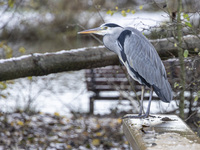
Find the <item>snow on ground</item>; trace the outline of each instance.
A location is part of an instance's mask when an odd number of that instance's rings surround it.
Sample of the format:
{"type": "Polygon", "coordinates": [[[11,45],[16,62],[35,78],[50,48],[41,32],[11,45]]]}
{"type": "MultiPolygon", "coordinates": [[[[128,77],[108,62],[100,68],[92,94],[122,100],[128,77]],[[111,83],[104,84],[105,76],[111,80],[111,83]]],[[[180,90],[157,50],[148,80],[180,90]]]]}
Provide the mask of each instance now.
{"type": "MultiPolygon", "coordinates": [[[[42,112],[51,113],[51,114],[57,112],[63,115],[70,116],[70,110],[84,112],[89,112],[89,97],[91,93],[87,92],[86,85],[84,75],[84,70],[80,71],[63,73],[52,74],[47,76],[39,77],[34,77],[31,79],[26,78],[14,80],[14,83],[8,83],[6,89],[1,92],[2,95],[6,96],[6,98],[1,98],[0,102],[1,110],[5,112],[14,110],[16,108],[21,108],[25,107],[29,100],[31,103],[31,107],[42,112]]],[[[124,111],[132,109],[129,105],[129,101],[122,101],[120,104],[119,101],[105,101],[95,101],[95,114],[106,114],[110,112],[110,109],[114,109],[117,107],[119,111],[125,110],[124,111]]],[[[161,102],[154,101],[152,102],[151,113],[164,113],[165,111],[169,111],[177,108],[176,103],[172,102],[169,104],[161,102]]],[[[147,102],[144,103],[144,108],[147,108],[147,102]]]]}

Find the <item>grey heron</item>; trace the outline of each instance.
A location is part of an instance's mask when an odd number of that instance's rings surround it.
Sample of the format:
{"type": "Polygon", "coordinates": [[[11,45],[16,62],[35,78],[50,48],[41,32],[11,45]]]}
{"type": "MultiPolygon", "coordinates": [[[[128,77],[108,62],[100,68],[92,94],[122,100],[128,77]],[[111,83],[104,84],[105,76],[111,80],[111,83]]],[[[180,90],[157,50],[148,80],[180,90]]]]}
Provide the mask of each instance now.
{"type": "Polygon", "coordinates": [[[145,118],[149,116],[151,103],[152,99],[153,90],[163,102],[169,103],[172,99],[172,90],[167,78],[165,68],[157,52],[153,46],[143,34],[139,31],[134,28],[130,27],[123,27],[113,23],[106,23],[97,28],[87,30],[79,32],[79,34],[85,34],[94,33],[99,35],[103,35],[103,42],[106,48],[114,52],[118,55],[120,61],[126,68],[129,75],[135,80],[139,82],[142,86],[142,91],[140,105],[140,110],[138,116],[128,116],[128,118],[145,118]],[[145,86],[148,86],[150,89],[150,93],[148,105],[146,112],[143,115],[143,101],[145,86]]]}

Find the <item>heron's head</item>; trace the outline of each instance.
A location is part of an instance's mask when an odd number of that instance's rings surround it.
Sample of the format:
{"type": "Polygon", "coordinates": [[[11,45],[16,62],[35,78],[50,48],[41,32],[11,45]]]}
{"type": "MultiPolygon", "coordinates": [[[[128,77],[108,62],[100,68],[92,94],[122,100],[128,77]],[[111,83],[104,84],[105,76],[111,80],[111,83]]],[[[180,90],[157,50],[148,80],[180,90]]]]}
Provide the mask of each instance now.
{"type": "Polygon", "coordinates": [[[92,34],[90,33],[101,35],[112,34],[114,30],[121,28],[122,28],[122,27],[116,24],[112,23],[107,23],[103,24],[99,27],[87,30],[85,30],[77,33],[80,34],[92,34]]]}

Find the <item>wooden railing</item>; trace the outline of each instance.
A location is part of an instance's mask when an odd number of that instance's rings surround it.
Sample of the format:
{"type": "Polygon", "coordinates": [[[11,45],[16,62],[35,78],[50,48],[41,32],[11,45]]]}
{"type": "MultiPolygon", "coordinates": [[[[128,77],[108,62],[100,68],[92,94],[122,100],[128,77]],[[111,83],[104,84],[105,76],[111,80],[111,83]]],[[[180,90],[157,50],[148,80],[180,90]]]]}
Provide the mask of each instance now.
{"type": "MultiPolygon", "coordinates": [[[[125,135],[127,140],[131,146],[133,150],[187,150],[199,150],[200,148],[200,139],[178,116],[174,115],[153,115],[153,116],[146,119],[130,119],[128,118],[123,120],[123,131],[125,135]]],[[[131,115],[126,115],[128,116],[135,115],[133,114],[129,114],[131,115]]]]}

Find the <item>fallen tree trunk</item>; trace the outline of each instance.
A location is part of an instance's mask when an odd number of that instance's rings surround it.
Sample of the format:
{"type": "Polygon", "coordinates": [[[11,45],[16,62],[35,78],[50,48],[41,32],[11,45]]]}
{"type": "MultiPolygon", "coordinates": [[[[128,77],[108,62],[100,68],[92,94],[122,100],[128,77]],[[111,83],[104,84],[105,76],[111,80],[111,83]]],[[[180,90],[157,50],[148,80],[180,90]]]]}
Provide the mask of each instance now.
{"type": "Polygon", "coordinates": [[[40,76],[58,72],[69,71],[79,70],[87,68],[99,67],[109,65],[113,65],[118,63],[117,55],[105,49],[103,45],[98,47],[88,48],[84,48],[80,49],[67,51],[65,50],[53,53],[47,53],[41,54],[37,53],[29,55],[25,55],[20,57],[0,60],[0,81],[13,79],[22,77],[33,76],[40,76]]]}
{"type": "MultiPolygon", "coordinates": [[[[40,54],[36,53],[35,54],[27,55],[15,58],[5,59],[0,60],[0,81],[8,80],[13,79],[30,76],[39,76],[46,75],[52,73],[62,72],[67,71],[72,71],[91,68],[100,67],[110,65],[114,65],[119,64],[117,55],[112,52],[108,50],[103,46],[98,46],[100,47],[84,48],[69,51],[65,50],[59,52],[51,53],[40,54]]],[[[166,56],[173,56],[171,55],[177,56],[177,48],[174,43],[176,43],[173,37],[168,39],[151,40],[151,42],[154,46],[162,58],[166,58],[166,56]]],[[[185,36],[184,39],[183,48],[189,50],[194,51],[195,47],[200,49],[200,39],[195,36],[185,36]]]]}

